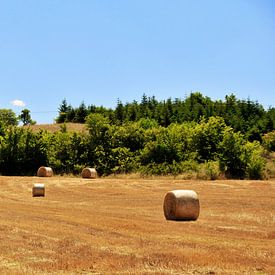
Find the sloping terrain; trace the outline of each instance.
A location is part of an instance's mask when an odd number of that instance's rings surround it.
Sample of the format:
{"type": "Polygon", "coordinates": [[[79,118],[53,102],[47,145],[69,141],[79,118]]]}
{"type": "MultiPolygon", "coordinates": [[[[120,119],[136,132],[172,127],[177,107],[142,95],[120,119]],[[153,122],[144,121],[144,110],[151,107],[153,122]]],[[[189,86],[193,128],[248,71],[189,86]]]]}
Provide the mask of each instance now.
{"type": "Polygon", "coordinates": [[[275,181],[187,181],[168,179],[106,179],[86,180],[78,178],[55,177],[51,178],[23,177],[0,177],[0,274],[86,274],[90,273],[103,274],[146,274],[150,273],[167,274],[275,274],[275,223],[274,219],[275,199],[275,181]],[[176,189],[193,189],[199,194],[201,209],[199,220],[192,222],[184,222],[166,221],[163,214],[163,199],[167,191],[176,189]],[[33,198],[31,191],[33,183],[44,183],[46,187],[46,196],[33,198]]]}
{"type": "Polygon", "coordinates": [[[61,124],[56,123],[52,124],[41,124],[22,126],[25,128],[32,129],[30,130],[36,131],[45,130],[51,132],[55,132],[59,131],[65,127],[67,131],[82,132],[87,132],[87,129],[85,124],[77,123],[69,123],[61,124]]]}

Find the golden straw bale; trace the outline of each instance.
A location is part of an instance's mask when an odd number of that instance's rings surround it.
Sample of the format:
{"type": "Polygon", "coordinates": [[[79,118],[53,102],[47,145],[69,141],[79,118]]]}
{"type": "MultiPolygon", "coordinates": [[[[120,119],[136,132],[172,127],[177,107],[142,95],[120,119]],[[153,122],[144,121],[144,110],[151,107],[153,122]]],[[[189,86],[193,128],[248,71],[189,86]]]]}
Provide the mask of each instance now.
{"type": "Polygon", "coordinates": [[[82,178],[88,178],[95,179],[97,176],[97,172],[95,168],[84,168],[82,171],[81,176],[82,174],[82,178]]]}
{"type": "Polygon", "coordinates": [[[34,184],[32,189],[32,193],[33,197],[41,196],[45,196],[45,188],[44,184],[34,184]]]}
{"type": "Polygon", "coordinates": [[[51,177],[53,176],[53,172],[52,168],[48,167],[41,166],[38,170],[37,172],[37,176],[40,177],[51,177]]]}
{"type": "Polygon", "coordinates": [[[192,190],[174,190],[167,193],[164,199],[164,203],[163,206],[165,218],[168,220],[197,220],[198,216],[199,216],[200,208],[199,200],[196,192],[192,190]]]}

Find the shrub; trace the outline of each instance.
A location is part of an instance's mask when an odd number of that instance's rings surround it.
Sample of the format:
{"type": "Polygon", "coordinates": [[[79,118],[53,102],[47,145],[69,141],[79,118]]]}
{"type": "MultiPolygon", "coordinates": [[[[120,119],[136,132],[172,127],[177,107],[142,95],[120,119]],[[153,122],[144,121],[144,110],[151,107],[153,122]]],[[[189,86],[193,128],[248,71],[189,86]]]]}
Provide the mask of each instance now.
{"type": "Polygon", "coordinates": [[[246,165],[242,157],[242,147],[244,146],[245,142],[243,135],[239,133],[235,133],[232,128],[228,128],[225,130],[222,142],[220,142],[219,147],[219,162],[220,170],[225,173],[226,177],[231,178],[244,178],[245,176],[246,165]]]}
{"type": "Polygon", "coordinates": [[[275,151],[275,131],[273,131],[268,133],[263,136],[263,145],[267,150],[271,151],[275,151]]]}
{"type": "Polygon", "coordinates": [[[201,163],[198,168],[198,172],[197,174],[200,179],[214,180],[218,179],[221,173],[218,161],[208,161],[204,163],[201,163]]]}
{"type": "Polygon", "coordinates": [[[199,124],[194,127],[194,135],[192,141],[192,145],[193,149],[197,151],[197,159],[199,162],[203,162],[211,160],[216,160],[218,156],[218,149],[219,143],[223,140],[224,134],[226,127],[225,123],[223,119],[219,117],[210,117],[206,122],[204,118],[199,124]]]}
{"type": "Polygon", "coordinates": [[[263,148],[260,144],[259,142],[255,141],[253,142],[247,142],[243,148],[244,152],[243,151],[244,160],[246,164],[246,176],[250,179],[263,179],[264,177],[265,164],[266,165],[264,158],[262,156],[263,152],[263,148]]]}

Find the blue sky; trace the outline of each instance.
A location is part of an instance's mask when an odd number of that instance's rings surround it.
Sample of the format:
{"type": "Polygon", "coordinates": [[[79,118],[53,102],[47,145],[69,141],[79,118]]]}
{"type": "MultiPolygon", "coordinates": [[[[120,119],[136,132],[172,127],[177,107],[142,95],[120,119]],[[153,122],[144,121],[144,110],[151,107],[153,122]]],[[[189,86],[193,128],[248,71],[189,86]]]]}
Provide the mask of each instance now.
{"type": "Polygon", "coordinates": [[[224,99],[225,95],[233,93],[240,99],[250,99],[258,102],[266,108],[275,106],[275,2],[271,0],[166,0],[49,0],[45,1],[29,0],[0,0],[0,108],[9,108],[19,114],[23,107],[30,109],[32,118],[39,123],[52,123],[57,115],[58,106],[64,98],[76,108],[83,101],[88,105],[93,104],[108,107],[115,107],[118,98],[123,102],[139,101],[143,93],[149,96],[155,95],[158,100],[177,97],[183,99],[193,91],[199,91],[204,95],[213,99],[224,99]]]}

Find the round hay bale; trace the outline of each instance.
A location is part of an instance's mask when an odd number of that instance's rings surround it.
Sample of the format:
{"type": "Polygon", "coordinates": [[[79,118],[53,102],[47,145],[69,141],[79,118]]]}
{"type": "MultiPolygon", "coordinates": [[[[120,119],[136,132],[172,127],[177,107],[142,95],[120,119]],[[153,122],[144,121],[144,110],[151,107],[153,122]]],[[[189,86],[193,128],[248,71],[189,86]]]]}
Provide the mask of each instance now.
{"type": "Polygon", "coordinates": [[[81,176],[82,174],[82,178],[90,178],[95,179],[97,176],[97,172],[95,168],[84,168],[82,171],[81,176]]]}
{"type": "Polygon", "coordinates": [[[53,172],[52,168],[48,167],[41,166],[38,170],[37,172],[37,176],[40,177],[51,177],[53,176],[53,172]]]}
{"type": "Polygon", "coordinates": [[[196,192],[192,190],[174,190],[169,192],[168,192],[165,197],[163,206],[165,218],[168,220],[197,220],[198,216],[199,216],[200,208],[199,200],[196,192]]]}
{"type": "Polygon", "coordinates": [[[34,184],[32,189],[32,193],[33,197],[41,196],[45,196],[45,188],[44,184],[34,184]]]}

